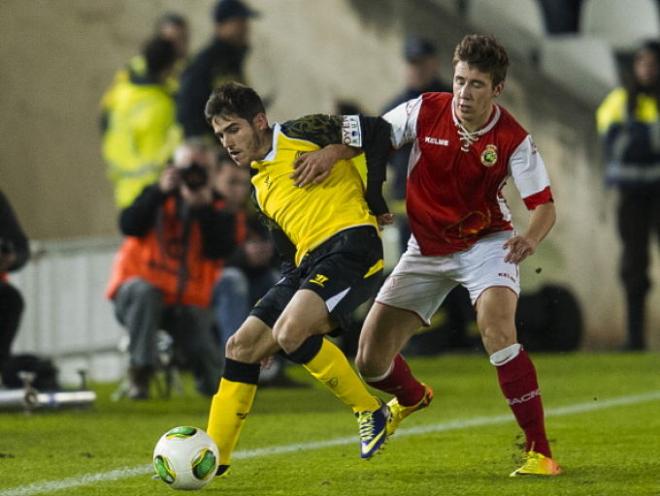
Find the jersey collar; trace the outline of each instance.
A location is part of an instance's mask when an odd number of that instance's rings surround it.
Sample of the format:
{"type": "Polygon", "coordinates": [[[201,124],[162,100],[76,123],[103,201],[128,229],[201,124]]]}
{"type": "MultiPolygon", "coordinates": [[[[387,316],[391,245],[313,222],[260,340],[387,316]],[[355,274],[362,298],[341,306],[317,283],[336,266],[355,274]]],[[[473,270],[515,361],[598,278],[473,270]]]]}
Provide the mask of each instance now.
{"type": "MultiPolygon", "coordinates": [[[[499,106],[497,104],[493,104],[494,106],[494,110],[491,115],[490,121],[484,126],[478,130],[470,133],[469,134],[473,136],[480,136],[485,134],[492,130],[497,123],[501,115],[501,111],[499,106]]],[[[467,132],[458,118],[455,111],[456,98],[454,97],[451,104],[452,116],[454,123],[458,128],[463,130],[467,132]]]]}
{"type": "Polygon", "coordinates": [[[258,168],[263,162],[272,160],[275,158],[277,151],[277,147],[278,137],[281,131],[281,125],[277,122],[273,124],[272,132],[272,142],[271,147],[268,153],[262,159],[254,161],[250,164],[252,168],[258,168]]]}

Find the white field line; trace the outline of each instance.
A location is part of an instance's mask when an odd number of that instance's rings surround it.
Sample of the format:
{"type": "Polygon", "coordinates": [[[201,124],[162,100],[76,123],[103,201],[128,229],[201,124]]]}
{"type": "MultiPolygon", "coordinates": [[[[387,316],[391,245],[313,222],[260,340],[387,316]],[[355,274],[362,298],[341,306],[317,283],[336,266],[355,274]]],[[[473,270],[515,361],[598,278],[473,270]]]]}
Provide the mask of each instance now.
{"type": "MultiPolygon", "coordinates": [[[[30,496],[77,488],[101,482],[115,481],[137,476],[143,476],[154,472],[151,464],[133,467],[121,468],[105,472],[72,477],[60,480],[36,483],[25,486],[21,486],[0,491],[0,496],[30,496]]],[[[646,393],[588,402],[546,409],[546,417],[564,416],[606,409],[620,406],[633,405],[660,400],[660,391],[651,391],[646,393]]],[[[502,415],[475,417],[419,426],[397,430],[396,438],[432,433],[443,432],[506,423],[514,420],[511,414],[502,415]]],[[[320,441],[283,445],[235,452],[233,459],[245,459],[256,458],[308,451],[349,444],[356,442],[355,436],[351,436],[320,441]]]]}

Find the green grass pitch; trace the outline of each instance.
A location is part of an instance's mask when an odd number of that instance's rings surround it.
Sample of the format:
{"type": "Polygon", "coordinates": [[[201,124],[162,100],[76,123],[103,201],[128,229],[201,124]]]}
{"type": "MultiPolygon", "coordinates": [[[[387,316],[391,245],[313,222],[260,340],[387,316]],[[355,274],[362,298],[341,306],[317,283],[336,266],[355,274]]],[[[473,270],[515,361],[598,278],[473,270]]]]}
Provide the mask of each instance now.
{"type": "MultiPolygon", "coordinates": [[[[407,419],[382,453],[369,462],[360,460],[355,418],[331,394],[305,376],[304,370],[291,368],[291,375],[311,385],[304,389],[261,389],[244,429],[229,477],[214,481],[202,490],[206,494],[241,496],[386,495],[528,495],[532,496],[565,495],[660,495],[660,356],[656,354],[576,354],[532,355],[538,371],[554,454],[566,472],[553,479],[508,478],[520,458],[518,429],[500,393],[494,371],[483,355],[453,355],[410,360],[417,375],[436,390],[433,405],[407,419]]],[[[61,495],[168,495],[174,493],[164,483],[150,479],[149,467],[153,446],[163,432],[176,425],[205,426],[209,401],[188,390],[184,396],[141,403],[109,401],[114,385],[99,385],[99,399],[92,410],[24,413],[0,413],[0,496],[61,495]]]]}

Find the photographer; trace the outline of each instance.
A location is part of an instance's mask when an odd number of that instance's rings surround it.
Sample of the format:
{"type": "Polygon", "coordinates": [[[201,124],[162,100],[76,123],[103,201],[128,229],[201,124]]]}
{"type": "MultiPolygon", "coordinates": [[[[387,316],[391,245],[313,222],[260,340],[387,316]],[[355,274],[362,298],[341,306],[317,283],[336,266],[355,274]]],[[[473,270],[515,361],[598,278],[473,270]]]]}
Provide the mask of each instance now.
{"type": "Polygon", "coordinates": [[[25,265],[29,257],[29,250],[28,241],[5,195],[0,191],[0,371],[2,371],[10,355],[11,346],[17,332],[24,305],[22,297],[18,290],[7,281],[7,272],[18,270],[25,265]]]}
{"type": "Polygon", "coordinates": [[[212,318],[209,308],[213,286],[222,266],[222,258],[231,254],[238,236],[234,214],[225,211],[222,198],[212,190],[210,175],[214,168],[215,153],[201,142],[183,144],[177,149],[173,165],[165,169],[157,183],[146,187],[133,203],[120,213],[120,228],[126,238],[116,258],[107,296],[114,301],[116,317],[127,328],[130,338],[130,384],[128,396],[133,399],[148,399],[150,379],[157,364],[156,338],[158,330],[163,329],[172,336],[176,352],[181,353],[195,375],[199,392],[206,394],[214,394],[221,372],[223,355],[212,333],[212,318]]]}

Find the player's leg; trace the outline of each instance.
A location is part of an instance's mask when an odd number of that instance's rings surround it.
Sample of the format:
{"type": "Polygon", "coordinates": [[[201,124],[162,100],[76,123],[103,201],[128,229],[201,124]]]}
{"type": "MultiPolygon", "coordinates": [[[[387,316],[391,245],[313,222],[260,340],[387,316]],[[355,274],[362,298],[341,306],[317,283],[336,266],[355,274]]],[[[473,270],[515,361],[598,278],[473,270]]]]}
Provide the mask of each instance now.
{"type": "Polygon", "coordinates": [[[395,396],[388,404],[391,411],[391,419],[388,425],[388,434],[393,434],[402,420],[414,412],[429,405],[433,397],[432,389],[416,379],[400,351],[422,324],[420,317],[410,311],[381,304],[376,302],[369,311],[362,328],[356,359],[356,363],[363,378],[370,386],[395,396]]]}
{"type": "Polygon", "coordinates": [[[413,400],[419,400],[424,391],[423,385],[415,380],[399,352],[422,324],[420,317],[410,311],[386,305],[376,302],[371,308],[364,322],[361,333],[356,358],[356,364],[361,374],[369,385],[393,395],[401,395],[400,400],[404,404],[409,402],[407,397],[413,396],[413,400]],[[404,369],[402,374],[397,373],[399,368],[404,369]]]}
{"type": "Polygon", "coordinates": [[[243,324],[236,333],[229,338],[226,348],[225,369],[217,392],[212,399],[208,423],[207,432],[216,443],[220,452],[219,475],[225,472],[229,465],[244,422],[251,409],[257,389],[260,367],[260,361],[278,351],[279,347],[272,337],[271,329],[259,319],[251,316],[243,324]]]}
{"type": "Polygon", "coordinates": [[[515,318],[519,289],[519,274],[517,265],[504,262],[505,251],[502,246],[511,233],[500,233],[483,239],[459,257],[461,265],[459,278],[469,291],[477,313],[477,323],[485,349],[496,369],[501,389],[519,425],[525,434],[527,458],[525,465],[511,475],[557,475],[560,471],[558,466],[551,458],[551,452],[545,430],[543,408],[535,368],[527,353],[517,341],[515,318]]]}
{"type": "Polygon", "coordinates": [[[352,409],[357,418],[360,438],[360,457],[366,459],[371,458],[382,446],[387,438],[387,427],[390,414],[388,407],[368,391],[365,385],[340,349],[333,343],[319,334],[330,332],[336,325],[328,311],[327,302],[315,292],[308,289],[303,289],[297,292],[274,327],[274,331],[279,343],[286,352],[291,360],[302,365],[314,378],[330,389],[335,396],[352,409]]]}
{"type": "Polygon", "coordinates": [[[432,390],[415,378],[400,351],[420,326],[429,324],[431,318],[447,295],[457,283],[443,273],[452,268],[452,261],[447,257],[427,257],[410,250],[405,252],[390,276],[382,286],[366,319],[361,334],[356,361],[362,375],[369,385],[396,396],[389,404],[393,414],[389,429],[391,434],[400,422],[411,413],[429,404],[433,394],[432,390]]]}
{"type": "Polygon", "coordinates": [[[344,327],[353,310],[376,292],[381,281],[382,267],[382,246],[376,230],[370,227],[347,230],[336,235],[311,253],[299,268],[303,279],[299,289],[292,297],[273,326],[274,336],[282,348],[294,362],[301,364],[311,375],[324,384],[343,402],[357,414],[360,433],[362,458],[369,458],[384,444],[389,410],[381,401],[369,393],[365,385],[339,348],[322,336],[337,327],[344,327]]]}
{"type": "Polygon", "coordinates": [[[544,425],[544,413],[535,368],[527,353],[517,341],[514,318],[517,300],[517,295],[507,287],[490,287],[483,292],[477,302],[477,323],[481,333],[483,343],[492,364],[496,367],[500,387],[519,425],[525,434],[527,458],[525,465],[511,475],[555,475],[559,473],[559,467],[551,458],[551,452],[544,425]]]}
{"type": "Polygon", "coordinates": [[[380,403],[367,389],[340,349],[328,339],[324,339],[322,335],[330,332],[337,325],[330,318],[325,302],[317,293],[307,289],[302,289],[295,294],[274,326],[273,333],[279,345],[288,355],[291,360],[302,365],[313,377],[328,387],[336,396],[356,413],[364,411],[374,411],[380,407],[380,403]]]}

